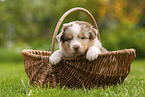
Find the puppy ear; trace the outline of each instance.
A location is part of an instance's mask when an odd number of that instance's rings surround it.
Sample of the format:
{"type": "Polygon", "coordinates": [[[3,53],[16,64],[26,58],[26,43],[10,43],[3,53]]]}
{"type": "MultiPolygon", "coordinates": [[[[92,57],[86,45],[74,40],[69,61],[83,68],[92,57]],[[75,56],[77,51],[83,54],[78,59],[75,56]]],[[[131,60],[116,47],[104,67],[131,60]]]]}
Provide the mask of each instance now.
{"type": "Polygon", "coordinates": [[[63,35],[66,30],[70,25],[68,24],[63,24],[63,26],[61,30],[60,34],[56,35],[58,36],[56,37],[58,42],[59,42],[64,38],[61,38],[65,35],[63,35]]]}
{"type": "Polygon", "coordinates": [[[56,38],[59,43],[61,40],[62,32],[59,34],[58,34],[56,38]]]}
{"type": "Polygon", "coordinates": [[[89,39],[95,39],[97,37],[98,31],[96,29],[92,28],[91,29],[90,33],[89,31],[90,36],[89,39]]]}

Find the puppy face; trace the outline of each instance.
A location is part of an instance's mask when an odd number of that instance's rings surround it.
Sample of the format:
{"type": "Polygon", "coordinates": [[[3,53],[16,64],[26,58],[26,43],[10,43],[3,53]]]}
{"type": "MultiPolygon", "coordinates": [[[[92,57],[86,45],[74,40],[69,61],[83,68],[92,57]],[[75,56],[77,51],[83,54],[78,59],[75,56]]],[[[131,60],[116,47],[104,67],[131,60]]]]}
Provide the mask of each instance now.
{"type": "Polygon", "coordinates": [[[67,55],[72,56],[78,56],[84,54],[88,49],[88,48],[94,44],[94,39],[98,37],[96,37],[97,33],[97,30],[92,27],[92,25],[86,22],[80,21],[76,21],[74,22],[68,23],[63,25],[62,31],[57,37],[58,40],[60,44],[60,49],[64,51],[67,55]]]}

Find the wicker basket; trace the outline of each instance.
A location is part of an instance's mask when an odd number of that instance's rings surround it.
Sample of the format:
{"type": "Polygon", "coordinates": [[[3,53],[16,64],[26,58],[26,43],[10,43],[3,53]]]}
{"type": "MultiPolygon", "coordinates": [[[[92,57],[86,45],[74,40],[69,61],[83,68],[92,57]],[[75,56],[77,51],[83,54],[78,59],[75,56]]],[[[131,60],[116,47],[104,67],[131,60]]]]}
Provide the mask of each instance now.
{"type": "MultiPolygon", "coordinates": [[[[25,70],[30,80],[31,84],[38,86],[48,87],[57,87],[57,85],[62,86],[73,88],[78,87],[76,88],[84,87],[88,88],[92,87],[96,87],[107,85],[115,85],[121,82],[122,83],[129,73],[130,71],[131,64],[134,59],[136,56],[135,50],[133,49],[127,49],[115,51],[110,51],[103,53],[101,53],[95,61],[88,61],[85,56],[81,56],[74,58],[62,58],[62,59],[57,65],[53,65],[49,62],[49,58],[51,54],[52,54],[54,50],[54,46],[57,34],[60,26],[65,17],[71,13],[75,11],[82,11],[86,13],[89,16],[93,23],[95,28],[98,29],[96,22],[94,18],[89,11],[83,8],[78,8],[78,7],[72,9],[68,11],[62,16],[58,22],[57,26],[56,26],[52,40],[52,44],[51,51],[29,50],[23,50],[22,52],[24,60],[24,64],[25,70]]],[[[98,35],[98,36],[100,40],[100,35],[98,35]]]]}

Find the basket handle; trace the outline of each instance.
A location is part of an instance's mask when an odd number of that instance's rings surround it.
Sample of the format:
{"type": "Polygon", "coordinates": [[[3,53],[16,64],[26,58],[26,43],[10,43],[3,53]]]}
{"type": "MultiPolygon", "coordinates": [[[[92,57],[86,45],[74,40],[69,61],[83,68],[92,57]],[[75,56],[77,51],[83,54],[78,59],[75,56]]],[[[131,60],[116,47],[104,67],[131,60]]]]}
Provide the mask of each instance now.
{"type": "Polygon", "coordinates": [[[89,11],[85,9],[80,7],[75,7],[77,8],[73,8],[64,13],[60,19],[59,20],[55,28],[52,40],[51,50],[51,54],[54,52],[55,44],[57,34],[60,27],[64,19],[71,13],[75,11],[82,11],[86,14],[88,15],[92,22],[94,26],[98,31],[98,39],[100,40],[99,30],[96,22],[94,17],[93,16],[89,11]]]}

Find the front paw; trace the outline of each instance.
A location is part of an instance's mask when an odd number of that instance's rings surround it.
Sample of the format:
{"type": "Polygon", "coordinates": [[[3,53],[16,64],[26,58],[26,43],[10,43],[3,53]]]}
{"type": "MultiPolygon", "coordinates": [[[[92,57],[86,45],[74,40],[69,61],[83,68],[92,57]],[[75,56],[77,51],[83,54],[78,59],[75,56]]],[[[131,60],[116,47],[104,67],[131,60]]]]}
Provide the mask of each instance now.
{"type": "Polygon", "coordinates": [[[53,53],[49,58],[49,62],[54,65],[58,64],[61,60],[62,56],[63,55],[59,52],[61,51],[57,51],[53,53]]]}
{"type": "Polygon", "coordinates": [[[86,58],[90,61],[94,61],[98,56],[101,52],[97,47],[90,47],[88,51],[87,50],[86,58]]]}

